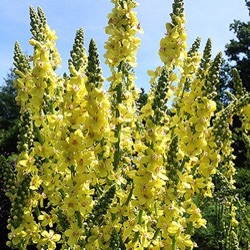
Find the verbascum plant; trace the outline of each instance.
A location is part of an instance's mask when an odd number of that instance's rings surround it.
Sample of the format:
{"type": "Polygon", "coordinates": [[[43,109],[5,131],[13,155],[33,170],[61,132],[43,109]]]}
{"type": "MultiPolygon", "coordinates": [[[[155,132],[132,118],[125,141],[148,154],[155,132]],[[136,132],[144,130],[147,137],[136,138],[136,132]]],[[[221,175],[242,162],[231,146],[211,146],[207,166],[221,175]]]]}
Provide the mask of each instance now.
{"type": "Polygon", "coordinates": [[[170,16],[171,16],[171,22],[166,24],[166,30],[167,32],[165,37],[161,39],[160,44],[159,55],[161,59],[168,68],[171,69],[177,66],[181,66],[182,60],[186,55],[186,51],[187,45],[186,41],[187,37],[185,22],[186,24],[184,9],[184,1],[174,1],[173,6],[173,11],[170,16]]]}
{"type": "MultiPolygon", "coordinates": [[[[60,64],[61,60],[56,48],[56,34],[49,27],[42,9],[30,8],[31,28],[32,37],[30,43],[34,49],[33,56],[28,60],[16,42],[14,58],[17,77],[15,84],[17,91],[17,103],[21,105],[21,119],[19,153],[15,178],[10,182],[5,182],[12,205],[8,228],[10,230],[8,246],[18,249],[27,249],[28,245],[34,245],[39,249],[167,249],[178,250],[192,249],[197,245],[191,238],[197,228],[206,227],[206,221],[203,217],[201,208],[205,198],[212,197],[214,189],[213,177],[216,173],[221,176],[230,191],[227,196],[225,224],[225,246],[238,246],[236,227],[238,222],[234,194],[233,196],[235,170],[233,165],[232,138],[229,125],[232,115],[238,113],[241,117],[245,134],[249,134],[249,95],[244,92],[236,94],[230,107],[216,113],[216,88],[221,60],[221,52],[212,60],[211,55],[211,40],[207,41],[203,55],[199,53],[200,41],[198,37],[188,51],[183,0],[174,0],[170,23],[166,24],[166,34],[160,41],[159,54],[162,64],[154,70],[149,70],[151,88],[146,104],[138,111],[137,104],[139,92],[135,85],[136,54],[141,42],[136,33],[142,31],[134,10],[138,4],[133,0],[112,0],[114,7],[108,17],[108,25],[105,30],[109,36],[105,46],[106,51],[104,58],[112,73],[108,79],[110,86],[107,92],[102,88],[104,80],[95,41],[91,38],[88,51],[84,48],[84,33],[82,27],[77,31],[68,63],[69,75],[58,76],[55,70],[60,64]]],[[[4,166],[5,180],[9,174],[14,175],[4,166]]]]}
{"type": "MultiPolygon", "coordinates": [[[[109,94],[109,98],[111,105],[111,129],[113,134],[114,140],[111,150],[113,151],[113,170],[108,179],[112,182],[116,183],[117,189],[117,194],[107,215],[109,217],[107,225],[104,229],[105,232],[112,231],[112,235],[111,242],[116,242],[117,247],[125,248],[125,238],[122,239],[123,230],[122,226],[128,218],[127,210],[133,210],[130,202],[132,197],[133,184],[131,179],[128,175],[133,168],[133,140],[136,136],[136,120],[137,114],[136,101],[138,97],[138,91],[135,85],[135,77],[133,68],[136,66],[136,57],[137,51],[140,45],[140,39],[136,36],[137,32],[141,32],[140,24],[137,19],[134,9],[138,4],[134,0],[124,1],[113,0],[114,7],[108,17],[108,25],[105,30],[109,37],[105,45],[106,51],[104,56],[112,74],[107,80],[110,81],[109,94]],[[112,227],[110,230],[110,223],[112,227]],[[118,233],[119,237],[116,236],[118,233]]],[[[135,218],[138,214],[138,209],[135,209],[132,213],[135,218]]]]}
{"type": "MultiPolygon", "coordinates": [[[[219,205],[223,213],[221,213],[222,233],[223,234],[222,243],[223,248],[228,249],[240,249],[239,243],[240,241],[239,232],[239,228],[247,233],[250,231],[246,228],[245,223],[239,220],[241,212],[245,210],[246,208],[240,204],[236,190],[234,177],[237,173],[233,160],[235,159],[232,147],[233,139],[233,135],[230,129],[235,115],[239,116],[242,123],[241,131],[247,148],[248,142],[248,136],[249,130],[245,126],[245,122],[248,123],[249,119],[248,113],[243,112],[248,109],[250,98],[249,100],[249,95],[242,86],[242,84],[238,73],[235,69],[233,72],[233,77],[235,88],[235,94],[230,94],[231,102],[226,108],[216,114],[216,118],[214,121],[214,127],[213,132],[219,145],[218,149],[221,155],[219,164],[216,173],[216,181],[220,183],[221,187],[218,187],[217,196],[221,201],[219,205]]],[[[243,218],[247,221],[246,217],[243,218]]]]}

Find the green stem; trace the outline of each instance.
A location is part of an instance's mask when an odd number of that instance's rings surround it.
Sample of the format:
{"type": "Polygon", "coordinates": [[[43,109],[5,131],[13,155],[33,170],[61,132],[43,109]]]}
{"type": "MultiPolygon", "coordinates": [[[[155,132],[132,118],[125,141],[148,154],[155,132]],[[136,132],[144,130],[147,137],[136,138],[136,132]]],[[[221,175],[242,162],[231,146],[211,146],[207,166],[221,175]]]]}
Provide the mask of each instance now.
{"type": "Polygon", "coordinates": [[[36,208],[35,206],[35,211],[37,218],[40,214],[40,211],[37,206],[36,208]]]}
{"type": "Polygon", "coordinates": [[[142,223],[142,218],[143,210],[141,210],[139,211],[138,220],[138,224],[141,225],[142,223]]]}
{"type": "Polygon", "coordinates": [[[153,239],[153,240],[157,240],[156,239],[160,232],[160,228],[157,228],[154,234],[153,239]]]}
{"type": "MultiPolygon", "coordinates": [[[[154,234],[153,239],[154,241],[156,239],[160,232],[160,228],[157,228],[154,234]]],[[[158,216],[158,212],[157,205],[158,204],[154,203],[155,214],[157,218],[158,216]]]]}
{"type": "Polygon", "coordinates": [[[193,228],[193,223],[191,222],[189,222],[187,227],[186,230],[186,234],[190,234],[193,228]]]}
{"type": "Polygon", "coordinates": [[[182,171],[184,167],[185,163],[189,161],[189,157],[185,156],[184,157],[180,166],[180,171],[182,171]]]}
{"type": "MultiPolygon", "coordinates": [[[[117,170],[119,164],[120,158],[120,138],[121,128],[121,124],[118,124],[115,131],[115,136],[118,140],[115,145],[114,162],[114,169],[117,170]]],[[[120,83],[117,87],[117,104],[121,103],[122,101],[122,83],[120,83]]],[[[121,62],[118,68],[118,72],[122,71],[123,69],[123,62],[121,62]]],[[[116,112],[116,117],[117,119],[120,115],[120,113],[117,107],[116,112]]]]}
{"type": "Polygon", "coordinates": [[[177,250],[176,239],[176,238],[174,235],[172,238],[172,250],[177,250]]]}
{"type": "Polygon", "coordinates": [[[80,228],[84,227],[83,226],[82,219],[81,215],[79,211],[76,211],[75,213],[77,220],[79,229],[80,228]]]}
{"type": "Polygon", "coordinates": [[[43,145],[44,141],[44,139],[43,139],[39,129],[35,126],[35,132],[38,140],[41,145],[43,145]]]}
{"type": "Polygon", "coordinates": [[[62,188],[58,190],[60,193],[62,197],[62,199],[64,199],[66,195],[63,189],[62,188]]]}
{"type": "Polygon", "coordinates": [[[154,206],[156,217],[158,217],[158,211],[156,202],[155,201],[154,206]]]}
{"type": "Polygon", "coordinates": [[[134,186],[132,185],[130,192],[126,201],[124,205],[128,205],[128,204],[131,199],[133,192],[133,190],[134,186]]]}
{"type": "Polygon", "coordinates": [[[98,183],[97,183],[95,187],[96,187],[96,189],[98,196],[100,196],[104,193],[103,192],[98,183]]]}
{"type": "Polygon", "coordinates": [[[201,193],[197,193],[196,197],[194,199],[194,203],[198,206],[199,206],[201,201],[202,195],[201,193]]]}
{"type": "Polygon", "coordinates": [[[121,128],[121,124],[118,124],[115,132],[115,136],[118,140],[115,145],[114,161],[114,168],[116,171],[119,165],[120,157],[120,136],[121,128]]]}
{"type": "MultiPolygon", "coordinates": [[[[138,225],[141,225],[142,223],[142,218],[143,210],[140,210],[138,216],[138,225]]],[[[138,239],[140,233],[138,230],[135,234],[133,241],[134,242],[136,242],[138,239]]]]}

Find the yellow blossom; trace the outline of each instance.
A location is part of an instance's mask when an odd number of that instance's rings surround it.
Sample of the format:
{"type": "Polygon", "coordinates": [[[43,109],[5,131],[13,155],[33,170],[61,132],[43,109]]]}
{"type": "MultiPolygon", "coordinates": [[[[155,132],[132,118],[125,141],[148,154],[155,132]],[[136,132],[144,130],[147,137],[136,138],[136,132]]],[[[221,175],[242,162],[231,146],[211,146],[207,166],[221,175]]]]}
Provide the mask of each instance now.
{"type": "Polygon", "coordinates": [[[73,247],[74,245],[78,243],[78,241],[83,233],[83,229],[79,228],[77,224],[76,223],[72,223],[74,224],[71,224],[70,228],[68,229],[64,232],[65,236],[69,237],[68,238],[68,241],[67,241],[69,245],[73,247]]]}
{"type": "Polygon", "coordinates": [[[49,233],[48,231],[44,231],[40,234],[44,237],[39,241],[39,245],[43,246],[44,245],[46,244],[49,250],[57,249],[56,248],[56,242],[58,242],[60,240],[61,236],[60,234],[54,234],[56,233],[52,230],[49,230],[49,233]]]}

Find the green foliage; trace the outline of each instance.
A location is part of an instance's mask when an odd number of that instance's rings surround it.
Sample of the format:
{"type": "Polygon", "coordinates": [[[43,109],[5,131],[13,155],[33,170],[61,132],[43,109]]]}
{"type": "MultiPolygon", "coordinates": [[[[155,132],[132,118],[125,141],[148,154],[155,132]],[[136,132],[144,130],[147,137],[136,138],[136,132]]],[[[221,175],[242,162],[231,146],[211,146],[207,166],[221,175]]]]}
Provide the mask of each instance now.
{"type": "MultiPolygon", "coordinates": [[[[230,24],[230,30],[234,32],[236,36],[236,38],[235,39],[231,39],[229,43],[226,45],[226,49],[225,52],[228,57],[229,62],[233,63],[236,66],[234,66],[238,71],[242,80],[243,85],[249,93],[250,89],[250,54],[249,50],[250,42],[250,22],[243,22],[239,20],[234,20],[234,22],[230,24]]],[[[248,8],[249,11],[250,9],[250,2],[246,0],[246,5],[248,8]]]]}
{"type": "MultiPolygon", "coordinates": [[[[244,95],[242,94],[250,91],[250,55],[249,51],[250,41],[250,22],[243,22],[239,20],[234,20],[234,22],[230,24],[230,30],[234,32],[236,38],[231,40],[226,46],[225,54],[227,55],[227,60],[224,60],[223,65],[220,72],[220,79],[217,98],[217,103],[220,110],[224,106],[228,106],[233,100],[235,95],[237,97],[244,95]]],[[[233,147],[236,158],[234,161],[236,167],[238,168],[242,167],[246,168],[250,168],[250,163],[246,156],[249,154],[249,150],[246,145],[246,140],[243,139],[244,136],[240,128],[241,126],[241,119],[237,116],[233,116],[232,127],[234,143],[233,147]]],[[[250,1],[246,0],[246,5],[249,11],[250,9],[250,1]]]]}
{"type": "Polygon", "coordinates": [[[6,195],[8,190],[11,192],[13,191],[12,184],[14,181],[13,175],[15,167],[16,157],[17,156],[13,154],[6,159],[4,156],[0,155],[0,202],[1,200],[0,207],[0,226],[1,224],[0,231],[1,238],[0,243],[0,249],[7,249],[6,242],[8,239],[7,235],[9,231],[8,232],[7,225],[7,220],[9,216],[10,212],[11,204],[9,199],[6,195]]]}
{"type": "Polygon", "coordinates": [[[198,245],[198,249],[207,250],[217,250],[221,249],[221,240],[222,236],[221,227],[220,223],[221,223],[219,210],[218,203],[215,199],[211,200],[207,200],[204,204],[202,208],[204,216],[207,220],[207,223],[206,228],[199,228],[194,236],[195,241],[198,245]]]}
{"type": "Polygon", "coordinates": [[[148,95],[142,87],[141,89],[141,93],[140,91],[139,97],[137,101],[137,106],[140,111],[142,107],[147,103],[148,95]]]}
{"type": "Polygon", "coordinates": [[[17,122],[19,117],[19,108],[16,103],[15,98],[16,94],[16,90],[14,89],[13,84],[15,77],[13,70],[11,69],[9,74],[8,74],[6,79],[4,79],[5,83],[3,87],[0,88],[0,154],[10,155],[12,152],[16,152],[16,146],[18,130],[17,122]]]}
{"type": "Polygon", "coordinates": [[[236,178],[236,185],[238,192],[239,195],[241,200],[244,199],[248,202],[250,203],[250,169],[242,168],[241,167],[238,171],[236,178]]]}

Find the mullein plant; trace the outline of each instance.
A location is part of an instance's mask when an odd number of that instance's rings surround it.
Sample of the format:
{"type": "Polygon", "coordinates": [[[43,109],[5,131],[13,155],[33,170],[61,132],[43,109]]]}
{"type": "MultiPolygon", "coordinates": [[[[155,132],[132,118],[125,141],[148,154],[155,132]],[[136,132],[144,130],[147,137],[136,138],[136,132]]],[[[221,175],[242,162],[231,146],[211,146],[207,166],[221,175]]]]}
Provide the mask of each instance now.
{"type": "MultiPolygon", "coordinates": [[[[245,93],[235,96],[231,106],[217,113],[215,100],[219,69],[221,62],[221,53],[211,60],[211,40],[207,41],[203,55],[199,54],[200,38],[196,40],[188,51],[183,0],[174,0],[170,21],[166,25],[166,35],[160,41],[159,55],[163,64],[154,70],[148,70],[151,86],[147,103],[139,111],[136,104],[139,92],[135,85],[136,52],[140,45],[140,39],[136,36],[137,32],[142,32],[134,10],[138,4],[133,0],[112,0],[114,7],[108,17],[108,25],[105,30],[109,37],[105,45],[106,52],[104,57],[112,75],[107,79],[111,84],[106,94],[102,86],[104,82],[95,40],[90,41],[88,54],[84,46],[84,33],[81,27],[77,32],[68,63],[69,75],[60,76],[55,73],[61,61],[56,48],[56,34],[49,27],[42,9],[30,7],[31,29],[32,37],[29,42],[34,48],[34,54],[28,60],[21,50],[20,45],[16,42],[14,61],[17,78],[15,83],[18,93],[16,99],[21,108],[21,117],[19,153],[15,176],[10,183],[6,178],[15,174],[4,167],[3,176],[5,177],[7,193],[12,203],[8,227],[10,231],[7,245],[14,249],[26,249],[28,245],[35,245],[39,249],[182,249],[192,249],[196,246],[191,237],[197,228],[206,227],[206,221],[202,216],[201,208],[204,198],[213,196],[214,186],[211,178],[218,171],[223,177],[229,189],[233,189],[235,169],[233,165],[232,138],[228,123],[235,112],[241,115],[246,138],[249,132],[249,95],[245,93]]],[[[235,197],[231,194],[227,198],[228,218],[225,225],[228,240],[234,239],[228,246],[237,246],[235,197]]]]}
{"type": "Polygon", "coordinates": [[[249,235],[249,224],[248,219],[244,211],[246,208],[235,194],[235,183],[234,176],[236,173],[236,169],[233,162],[234,158],[232,147],[231,148],[233,134],[229,127],[232,125],[233,117],[235,114],[239,115],[242,123],[241,131],[247,148],[249,145],[249,106],[250,96],[243,87],[237,70],[233,70],[233,80],[235,92],[235,95],[228,93],[230,94],[231,102],[226,108],[219,112],[215,120],[214,133],[216,140],[221,142],[221,161],[217,169],[216,176],[216,181],[220,183],[221,186],[216,190],[216,197],[220,202],[218,205],[223,212],[220,214],[222,229],[222,236],[221,240],[223,249],[241,249],[239,243],[243,243],[246,247],[250,244],[240,237],[241,231],[249,235]],[[237,221],[237,215],[242,218],[242,216],[244,221],[237,221]]]}

